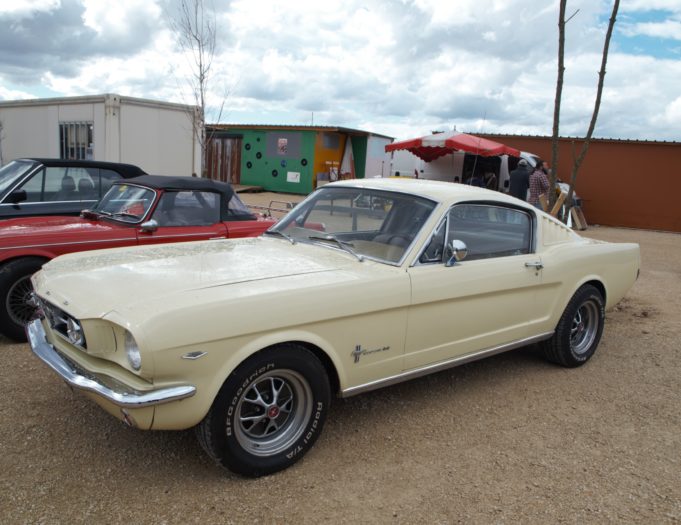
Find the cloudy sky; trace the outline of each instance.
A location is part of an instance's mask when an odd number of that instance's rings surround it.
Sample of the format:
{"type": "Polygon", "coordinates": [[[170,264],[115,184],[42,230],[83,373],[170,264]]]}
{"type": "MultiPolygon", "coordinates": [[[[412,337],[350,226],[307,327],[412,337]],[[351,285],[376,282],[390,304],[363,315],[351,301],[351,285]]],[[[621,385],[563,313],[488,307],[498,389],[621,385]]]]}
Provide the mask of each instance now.
{"type": "MultiPolygon", "coordinates": [[[[209,82],[209,122],[346,126],[406,139],[438,130],[550,135],[552,126],[556,74],[558,1],[547,0],[204,0],[207,10],[213,8],[217,26],[217,45],[209,82]]],[[[193,104],[190,62],[178,47],[178,34],[172,30],[179,0],[1,0],[0,11],[0,100],[86,95],[108,93],[193,104]]],[[[595,135],[599,137],[681,141],[681,0],[622,0],[610,51],[603,100],[595,135]]],[[[568,16],[578,11],[567,25],[566,68],[561,119],[561,135],[584,136],[593,108],[602,48],[613,1],[568,0],[568,16]]]]}

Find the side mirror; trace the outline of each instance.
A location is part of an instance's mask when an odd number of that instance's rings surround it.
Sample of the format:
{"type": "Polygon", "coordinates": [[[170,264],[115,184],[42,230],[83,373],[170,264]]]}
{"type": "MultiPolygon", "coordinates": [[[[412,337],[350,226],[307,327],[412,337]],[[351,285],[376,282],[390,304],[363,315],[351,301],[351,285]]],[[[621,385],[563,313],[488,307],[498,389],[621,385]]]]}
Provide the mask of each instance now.
{"type": "Polygon", "coordinates": [[[28,197],[26,191],[22,189],[19,189],[12,192],[7,198],[8,203],[16,204],[20,202],[26,201],[28,197]]]}
{"type": "Polygon", "coordinates": [[[455,239],[451,241],[449,247],[452,254],[445,264],[446,267],[450,267],[461,261],[466,257],[468,252],[466,244],[460,240],[455,239]]]}
{"type": "Polygon", "coordinates": [[[147,233],[151,233],[155,232],[158,228],[158,223],[155,219],[151,219],[142,223],[140,226],[141,231],[147,233]]]}

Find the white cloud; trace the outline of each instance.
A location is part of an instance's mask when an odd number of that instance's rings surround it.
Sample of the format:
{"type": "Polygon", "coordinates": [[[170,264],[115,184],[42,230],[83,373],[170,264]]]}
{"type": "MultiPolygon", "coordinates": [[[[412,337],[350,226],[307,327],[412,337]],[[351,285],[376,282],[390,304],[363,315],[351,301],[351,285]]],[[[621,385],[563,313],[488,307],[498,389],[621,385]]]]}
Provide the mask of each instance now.
{"type": "MultiPolygon", "coordinates": [[[[236,0],[214,3],[218,13],[218,50],[213,62],[208,93],[209,117],[217,119],[218,107],[225,104],[221,122],[304,124],[314,123],[361,128],[402,138],[439,129],[538,134],[551,133],[556,74],[557,3],[540,0],[344,0],[280,2],[269,0],[236,0]]],[[[13,14],[0,13],[12,31],[0,36],[0,98],[6,99],[46,88],[66,96],[107,92],[193,104],[191,62],[177,50],[177,36],[167,29],[167,18],[178,0],[122,0],[113,4],[92,0],[65,0],[61,3],[44,0],[13,14]]],[[[612,44],[597,136],[679,139],[677,83],[681,75],[681,60],[628,55],[612,44]]],[[[567,26],[566,70],[560,130],[565,135],[584,135],[591,115],[606,21],[612,6],[611,0],[570,0],[570,13],[580,10],[567,26]]],[[[676,0],[624,1],[615,39],[648,31],[656,36],[681,35],[681,4],[676,0]],[[642,16],[651,8],[669,9],[666,21],[654,22],[642,16]]]]}
{"type": "Polygon", "coordinates": [[[678,0],[628,0],[620,4],[620,11],[627,12],[643,12],[655,10],[662,10],[672,12],[681,12],[681,6],[678,0]]]}
{"type": "Polygon", "coordinates": [[[36,98],[35,95],[25,91],[18,90],[8,89],[0,85],[0,100],[15,100],[36,98]]]}
{"type": "Polygon", "coordinates": [[[681,40],[681,22],[672,20],[666,20],[662,22],[651,22],[632,24],[627,24],[622,31],[628,36],[644,35],[659,38],[665,38],[677,40],[681,40]]]}
{"type": "Polygon", "coordinates": [[[37,12],[44,12],[53,10],[59,8],[61,4],[60,0],[12,0],[10,1],[6,1],[0,4],[0,15],[29,16],[37,12]]]}
{"type": "Polygon", "coordinates": [[[670,125],[674,126],[678,126],[678,123],[681,122],[681,95],[667,105],[664,114],[666,122],[670,125]]]}
{"type": "Polygon", "coordinates": [[[120,37],[126,34],[135,26],[134,22],[141,19],[158,20],[161,14],[161,9],[153,2],[145,0],[118,0],[114,2],[104,2],[100,0],[81,0],[85,9],[82,18],[85,26],[94,30],[99,34],[111,38],[120,37]]]}

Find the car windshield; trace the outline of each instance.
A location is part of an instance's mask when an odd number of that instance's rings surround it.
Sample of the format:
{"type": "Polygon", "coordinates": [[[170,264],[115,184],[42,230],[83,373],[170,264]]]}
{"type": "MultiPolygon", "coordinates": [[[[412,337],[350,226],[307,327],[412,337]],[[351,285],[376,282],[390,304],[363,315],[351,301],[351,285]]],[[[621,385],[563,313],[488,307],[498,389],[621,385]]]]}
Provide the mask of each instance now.
{"type": "Polygon", "coordinates": [[[28,171],[33,168],[36,164],[34,161],[26,160],[14,160],[1,168],[0,169],[0,193],[1,193],[8,189],[28,171]]]}
{"type": "Polygon", "coordinates": [[[154,201],[156,193],[151,189],[131,184],[114,184],[104,196],[91,210],[101,215],[125,222],[139,222],[144,218],[154,201]]]}
{"type": "Polygon", "coordinates": [[[279,235],[293,242],[304,242],[346,251],[360,259],[367,258],[393,264],[399,264],[437,204],[433,201],[412,195],[363,188],[325,187],[314,193],[299,205],[269,231],[269,235],[279,235]]]}

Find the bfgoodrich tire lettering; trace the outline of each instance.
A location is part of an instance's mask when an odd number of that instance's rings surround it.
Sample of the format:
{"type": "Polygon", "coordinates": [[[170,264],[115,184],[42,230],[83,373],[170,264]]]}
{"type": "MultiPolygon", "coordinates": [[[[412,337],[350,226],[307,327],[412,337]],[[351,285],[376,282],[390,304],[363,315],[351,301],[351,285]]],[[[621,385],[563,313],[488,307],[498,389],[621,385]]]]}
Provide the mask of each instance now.
{"type": "Polygon", "coordinates": [[[585,285],[578,289],[569,302],[557,326],[553,337],[544,343],[544,353],[549,360],[566,367],[577,367],[585,363],[595,352],[602,334],[605,316],[604,311],[604,300],[598,289],[591,285],[585,285]]]}
{"type": "Polygon", "coordinates": [[[240,365],[228,378],[221,389],[205,419],[197,427],[197,435],[202,446],[215,461],[234,472],[248,476],[259,476],[277,472],[293,464],[311,448],[321,432],[330,400],[330,388],[325,369],[317,357],[308,350],[297,345],[287,344],[265,350],[253,356],[240,365]]]}

